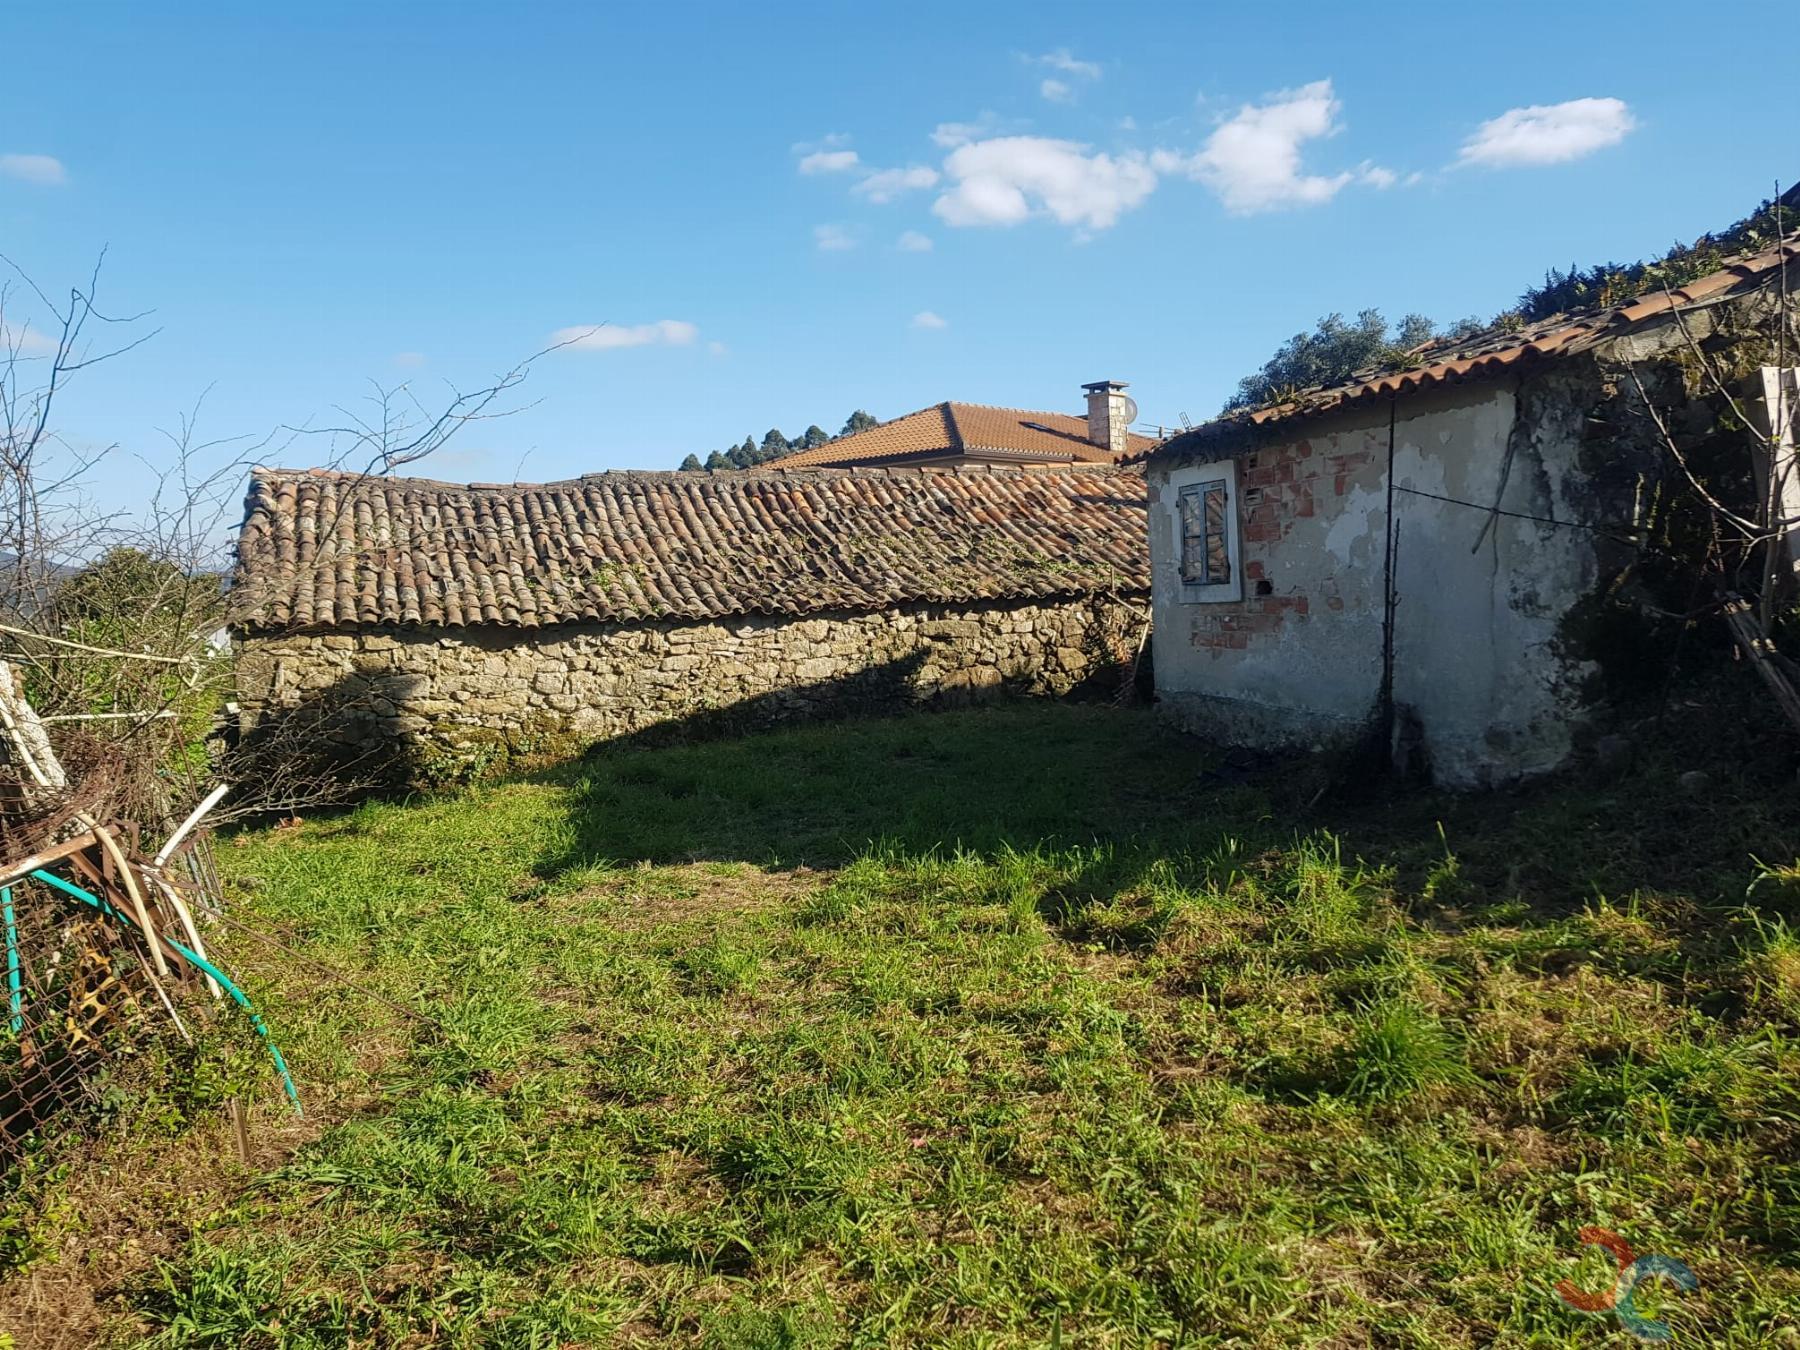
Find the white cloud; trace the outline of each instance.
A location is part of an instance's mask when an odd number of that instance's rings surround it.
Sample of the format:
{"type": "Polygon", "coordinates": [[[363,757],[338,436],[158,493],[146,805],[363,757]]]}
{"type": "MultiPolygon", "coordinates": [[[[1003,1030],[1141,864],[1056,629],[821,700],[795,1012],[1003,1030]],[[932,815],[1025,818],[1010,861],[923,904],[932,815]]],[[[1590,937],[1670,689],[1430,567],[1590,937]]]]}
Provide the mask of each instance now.
{"type": "Polygon", "coordinates": [[[59,346],[58,340],[50,334],[34,328],[28,323],[15,327],[0,322],[0,357],[9,356],[15,353],[21,356],[39,356],[55,352],[59,346]]]}
{"type": "Polygon", "coordinates": [[[797,167],[800,174],[809,175],[843,172],[853,169],[859,164],[859,154],[853,150],[819,150],[808,154],[799,160],[797,167]]]}
{"type": "Polygon", "coordinates": [[[1097,63],[1076,59],[1067,48],[1027,58],[1032,62],[1068,75],[1084,79],[1098,79],[1102,73],[1101,68],[1097,63]]]}
{"type": "Polygon", "coordinates": [[[565,327],[552,334],[550,342],[584,350],[609,350],[652,345],[686,346],[693,343],[700,330],[691,322],[665,319],[635,326],[599,325],[565,327]]]}
{"type": "Polygon", "coordinates": [[[1127,115],[1119,119],[1117,126],[1120,131],[1134,132],[1139,128],[1135,117],[1127,115]]]}
{"type": "Polygon", "coordinates": [[[1011,226],[1044,211],[1063,224],[1098,230],[1114,225],[1119,216],[1141,204],[1156,187],[1157,175],[1141,155],[1087,154],[1088,147],[1071,141],[1013,135],[959,145],[945,160],[945,174],[955,185],[938,197],[932,209],[937,216],[951,226],[1011,226]]]}
{"type": "Polygon", "coordinates": [[[6,177],[42,186],[60,186],[67,182],[67,174],[64,165],[55,157],[39,154],[8,153],[0,155],[0,177],[6,177]]]}
{"type": "Polygon", "coordinates": [[[1067,82],[1053,78],[1046,78],[1041,83],[1039,89],[1040,95],[1049,102],[1070,102],[1073,98],[1073,90],[1067,82]]]}
{"type": "Polygon", "coordinates": [[[427,363],[427,359],[423,353],[407,351],[398,353],[391,359],[396,367],[403,369],[415,370],[424,367],[427,363]]]}
{"type": "Polygon", "coordinates": [[[1537,105],[1515,108],[1483,123],[1461,148],[1458,163],[1502,168],[1546,165],[1570,161],[1621,142],[1638,125],[1628,106],[1617,98],[1582,98],[1554,105],[1537,105]]]}
{"type": "Polygon", "coordinates": [[[728,354],[728,349],[726,344],[717,340],[708,342],[707,347],[709,354],[715,357],[721,357],[728,354]]]}
{"type": "Polygon", "coordinates": [[[848,133],[834,132],[825,135],[814,141],[795,142],[790,147],[791,152],[797,155],[804,155],[816,151],[843,148],[851,143],[852,138],[848,133]]]}
{"type": "Polygon", "coordinates": [[[938,124],[931,136],[932,141],[940,147],[951,149],[993,135],[1000,125],[1000,119],[993,111],[984,110],[974,120],[966,122],[946,122],[938,124]]]}
{"type": "Polygon", "coordinates": [[[901,252],[928,252],[933,250],[935,242],[928,236],[915,230],[907,230],[899,236],[896,246],[901,252]]]}
{"type": "Polygon", "coordinates": [[[905,192],[932,188],[939,180],[938,171],[925,166],[910,166],[903,168],[874,170],[853,186],[852,191],[867,198],[871,203],[886,204],[905,192]]]}
{"type": "Polygon", "coordinates": [[[850,232],[841,225],[833,224],[822,224],[814,227],[814,238],[816,247],[821,251],[846,251],[854,248],[857,242],[850,232]]]}
{"type": "Polygon", "coordinates": [[[916,314],[911,321],[911,325],[914,329],[933,330],[940,330],[948,327],[948,321],[931,311],[927,310],[916,314]]]}
{"type": "Polygon", "coordinates": [[[1296,89],[1277,92],[1262,104],[1246,104],[1216,127],[1198,152],[1190,157],[1160,150],[1151,159],[1156,168],[1168,172],[1182,172],[1212,188],[1231,212],[1242,214],[1327,202],[1355,177],[1348,171],[1326,176],[1301,172],[1301,147],[1307,141],[1333,135],[1340,129],[1336,114],[1341,110],[1330,80],[1321,80],[1296,89]]]}
{"type": "Polygon", "coordinates": [[[1399,176],[1394,170],[1366,161],[1357,167],[1357,180],[1366,185],[1382,190],[1393,187],[1399,180],[1399,176]]]}

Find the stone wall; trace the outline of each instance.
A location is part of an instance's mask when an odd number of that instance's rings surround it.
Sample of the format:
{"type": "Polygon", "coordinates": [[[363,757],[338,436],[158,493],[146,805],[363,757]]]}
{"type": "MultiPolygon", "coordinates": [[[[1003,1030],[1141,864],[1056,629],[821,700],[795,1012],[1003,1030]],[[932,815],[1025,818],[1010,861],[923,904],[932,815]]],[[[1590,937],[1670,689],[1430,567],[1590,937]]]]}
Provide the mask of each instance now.
{"type": "Polygon", "coordinates": [[[749,616],[718,623],[672,622],[573,625],[526,631],[507,628],[392,628],[238,637],[239,706],[246,735],[271,731],[285,716],[303,715],[309,737],[331,739],[366,755],[374,746],[391,746],[392,777],[430,782],[465,776],[521,755],[557,753],[670,723],[746,726],[835,713],[874,712],[963,700],[1003,691],[1052,696],[1067,694],[1089,679],[1114,679],[1136,648],[1144,618],[1144,596],[983,607],[907,606],[883,612],[796,618],[749,616]]]}

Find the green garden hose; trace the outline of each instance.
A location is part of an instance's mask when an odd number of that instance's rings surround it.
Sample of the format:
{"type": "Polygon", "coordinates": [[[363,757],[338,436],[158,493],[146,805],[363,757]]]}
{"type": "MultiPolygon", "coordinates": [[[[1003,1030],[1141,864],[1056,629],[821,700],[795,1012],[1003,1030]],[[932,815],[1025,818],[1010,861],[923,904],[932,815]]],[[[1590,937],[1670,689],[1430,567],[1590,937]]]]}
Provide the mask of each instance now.
{"type": "MultiPolygon", "coordinates": [[[[179,942],[163,937],[164,942],[187,962],[219,984],[246,1013],[273,1061],[296,1116],[304,1115],[297,1090],[282,1054],[274,1043],[265,1023],[242,990],[218,968],[179,942]]],[[[110,918],[132,924],[128,917],[104,900],[42,869],[35,869],[30,876],[99,910],[110,918]]],[[[10,906],[7,911],[9,937],[11,936],[10,906]]]]}

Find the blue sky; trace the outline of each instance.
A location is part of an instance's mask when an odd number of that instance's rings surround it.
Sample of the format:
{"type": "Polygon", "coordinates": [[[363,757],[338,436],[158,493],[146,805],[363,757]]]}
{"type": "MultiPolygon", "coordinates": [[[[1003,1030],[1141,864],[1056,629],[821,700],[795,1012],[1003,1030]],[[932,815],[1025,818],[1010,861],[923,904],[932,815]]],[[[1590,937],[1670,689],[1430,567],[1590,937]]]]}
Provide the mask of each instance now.
{"type": "Polygon", "coordinates": [[[598,338],[539,361],[521,395],[537,403],[514,417],[469,428],[423,472],[458,480],[543,479],[614,467],[662,467],[770,428],[836,427],[853,407],[887,418],[945,398],[1076,411],[1085,380],[1128,379],[1148,421],[1202,420],[1284,338],[1330,310],[1491,316],[1552,264],[1635,258],[1734,220],[1788,176],[1779,67],[1717,58],[1717,34],[1741,31],[1723,4],[1696,30],[1691,5],[1444,6],[1132,4],[337,5],[290,6],[21,4],[9,7],[7,76],[0,84],[0,249],[49,290],[67,290],[109,248],[102,300],[117,310],[155,309],[156,339],[70,388],[57,423],[69,439],[162,456],[160,436],[204,394],[203,435],[259,435],[279,423],[328,422],[372,385],[408,383],[431,406],[449,381],[474,387],[565,331],[606,323],[598,338]]]}

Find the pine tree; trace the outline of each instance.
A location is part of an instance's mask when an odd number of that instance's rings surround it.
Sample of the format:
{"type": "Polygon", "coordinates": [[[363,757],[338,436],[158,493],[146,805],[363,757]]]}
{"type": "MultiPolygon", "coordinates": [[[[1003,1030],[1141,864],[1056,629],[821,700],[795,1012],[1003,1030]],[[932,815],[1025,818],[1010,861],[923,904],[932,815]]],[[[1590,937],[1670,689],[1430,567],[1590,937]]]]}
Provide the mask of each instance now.
{"type": "Polygon", "coordinates": [[[777,429],[771,428],[766,434],[761,444],[757,462],[764,463],[777,459],[789,452],[792,447],[786,437],[777,429]]]}
{"type": "Polygon", "coordinates": [[[864,410],[858,409],[853,412],[846,421],[840,435],[849,435],[878,426],[878,420],[864,410]]]}
{"type": "Polygon", "coordinates": [[[816,424],[808,426],[800,443],[806,449],[816,448],[827,443],[830,439],[829,435],[816,424]]]}
{"type": "Polygon", "coordinates": [[[700,471],[703,466],[697,455],[690,453],[682,461],[679,466],[679,470],[689,472],[700,471]]]}
{"type": "Polygon", "coordinates": [[[704,463],[704,468],[708,470],[721,470],[733,467],[731,461],[724,455],[717,451],[713,451],[704,463]]]}

